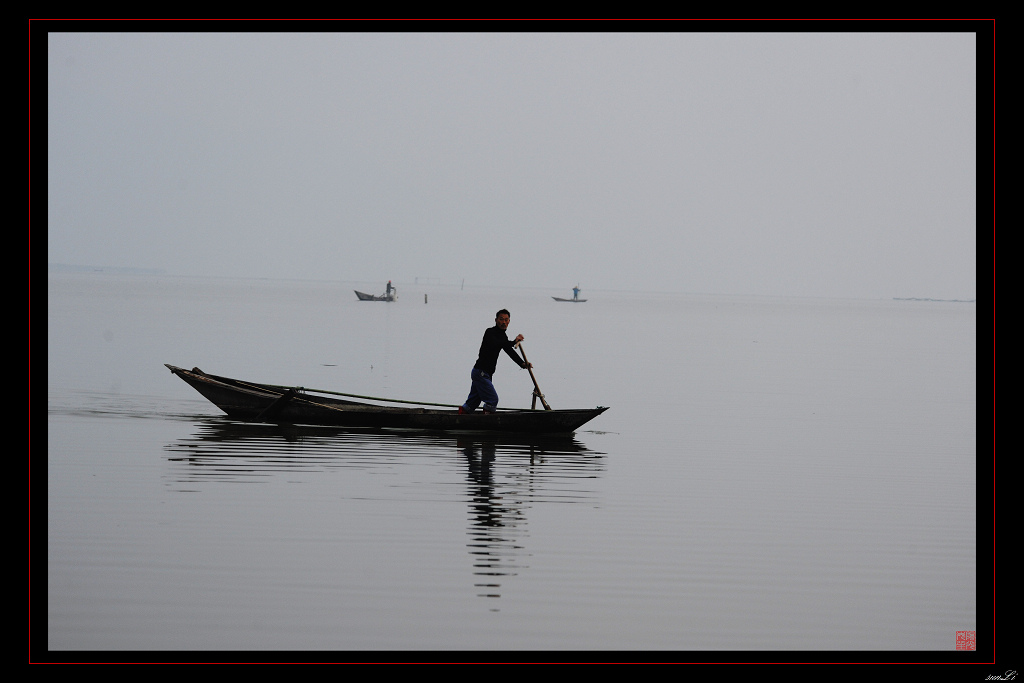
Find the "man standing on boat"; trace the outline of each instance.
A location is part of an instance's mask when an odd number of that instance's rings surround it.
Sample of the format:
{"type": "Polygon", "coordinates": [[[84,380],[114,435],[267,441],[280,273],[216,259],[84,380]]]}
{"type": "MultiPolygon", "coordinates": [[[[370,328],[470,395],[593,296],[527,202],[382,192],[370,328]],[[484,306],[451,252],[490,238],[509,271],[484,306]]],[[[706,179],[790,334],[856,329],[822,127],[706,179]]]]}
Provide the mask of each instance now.
{"type": "Polygon", "coordinates": [[[581,291],[579,287],[579,285],[578,285],[573,288],[573,299],[577,301],[579,293],[581,291]]]}
{"type": "Polygon", "coordinates": [[[506,331],[510,321],[510,314],[508,310],[502,309],[496,313],[495,326],[485,330],[475,366],[471,371],[471,390],[467,399],[457,412],[461,414],[472,413],[482,401],[484,414],[495,412],[499,399],[492,383],[492,376],[495,370],[499,354],[503,350],[523,369],[532,368],[532,364],[522,360],[515,350],[513,345],[525,339],[521,333],[511,342],[507,337],[506,331]]]}

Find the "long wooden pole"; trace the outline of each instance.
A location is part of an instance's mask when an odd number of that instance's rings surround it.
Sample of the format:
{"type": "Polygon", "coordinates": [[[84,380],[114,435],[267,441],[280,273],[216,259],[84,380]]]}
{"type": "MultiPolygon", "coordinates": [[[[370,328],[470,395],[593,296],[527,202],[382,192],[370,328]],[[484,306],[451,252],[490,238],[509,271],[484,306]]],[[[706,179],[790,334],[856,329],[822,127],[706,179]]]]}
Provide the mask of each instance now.
{"type": "Polygon", "coordinates": [[[530,366],[521,342],[516,343],[519,350],[523,357],[524,362],[528,363],[528,370],[534,385],[533,403],[533,407],[535,407],[537,398],[539,397],[545,410],[551,410],[551,408],[546,401],[545,398],[540,389],[532,369],[530,366]]]}

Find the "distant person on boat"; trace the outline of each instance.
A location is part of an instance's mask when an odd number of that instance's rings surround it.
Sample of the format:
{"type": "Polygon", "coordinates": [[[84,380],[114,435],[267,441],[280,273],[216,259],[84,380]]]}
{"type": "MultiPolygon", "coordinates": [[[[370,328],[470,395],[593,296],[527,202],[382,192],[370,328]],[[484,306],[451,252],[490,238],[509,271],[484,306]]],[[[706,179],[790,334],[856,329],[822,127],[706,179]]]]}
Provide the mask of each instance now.
{"type": "Polygon", "coordinates": [[[578,285],[573,288],[573,299],[576,300],[578,299],[578,296],[581,290],[580,291],[579,285],[578,285]]]}
{"type": "Polygon", "coordinates": [[[492,377],[496,367],[498,356],[502,350],[523,369],[532,368],[532,364],[522,360],[515,350],[513,345],[525,339],[521,333],[511,342],[507,337],[506,331],[510,321],[510,314],[508,310],[502,309],[496,313],[495,326],[487,329],[484,333],[477,360],[471,372],[471,389],[467,399],[457,412],[460,414],[473,413],[482,400],[484,413],[495,413],[499,399],[492,383],[492,377]]]}
{"type": "Polygon", "coordinates": [[[386,290],[386,294],[387,298],[391,298],[391,293],[393,289],[391,281],[389,280],[387,284],[386,290]]]}

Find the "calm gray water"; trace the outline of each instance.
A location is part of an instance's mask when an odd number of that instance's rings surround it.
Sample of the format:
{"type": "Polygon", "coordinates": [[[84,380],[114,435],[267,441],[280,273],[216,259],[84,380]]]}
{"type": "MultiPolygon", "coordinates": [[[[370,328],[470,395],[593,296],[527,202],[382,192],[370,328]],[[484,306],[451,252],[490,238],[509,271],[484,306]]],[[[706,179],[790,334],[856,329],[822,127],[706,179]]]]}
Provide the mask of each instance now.
{"type": "MultiPolygon", "coordinates": [[[[51,273],[48,278],[47,645],[50,650],[554,650],[558,651],[917,650],[952,651],[956,632],[976,630],[976,307],[974,303],[809,299],[585,291],[587,304],[555,303],[566,291],[401,285],[398,303],[358,303],[352,289],[377,292],[384,284],[51,273]],[[521,332],[540,386],[553,408],[611,406],[571,439],[529,442],[418,434],[376,434],[235,424],[162,366],[167,363],[250,380],[414,400],[461,403],[482,333],[501,306],[511,310],[510,336],[521,332]]],[[[494,379],[504,407],[529,407],[530,377],[503,357],[494,379]]]]}

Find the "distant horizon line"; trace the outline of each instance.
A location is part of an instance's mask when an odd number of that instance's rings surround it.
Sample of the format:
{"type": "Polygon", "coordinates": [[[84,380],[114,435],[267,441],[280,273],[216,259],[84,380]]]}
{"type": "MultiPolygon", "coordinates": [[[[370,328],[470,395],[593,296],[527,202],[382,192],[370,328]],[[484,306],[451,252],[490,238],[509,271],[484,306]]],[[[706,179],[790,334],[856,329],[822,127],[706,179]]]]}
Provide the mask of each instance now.
{"type": "MultiPolygon", "coordinates": [[[[333,280],[318,278],[220,275],[188,275],[176,274],[160,268],[148,268],[55,263],[47,262],[47,272],[84,273],[104,273],[134,275],[162,275],[185,278],[208,278],[254,280],[270,280],[339,283],[368,283],[378,281],[367,279],[333,280]]],[[[874,300],[917,301],[975,303],[977,298],[970,299],[896,296],[884,297],[824,296],[808,295],[770,294],[726,294],[711,292],[697,292],[669,290],[590,288],[590,292],[646,292],[716,296],[786,297],[809,298],[865,299],[874,300]]],[[[443,278],[420,276],[415,276],[412,281],[399,281],[398,284],[416,286],[432,286],[449,288],[465,286],[465,281],[450,283],[439,282],[443,278]],[[415,282],[420,279],[429,282],[415,282]]],[[[544,290],[557,289],[556,287],[531,285],[492,285],[470,284],[473,289],[492,289],[496,288],[544,290]]]]}

